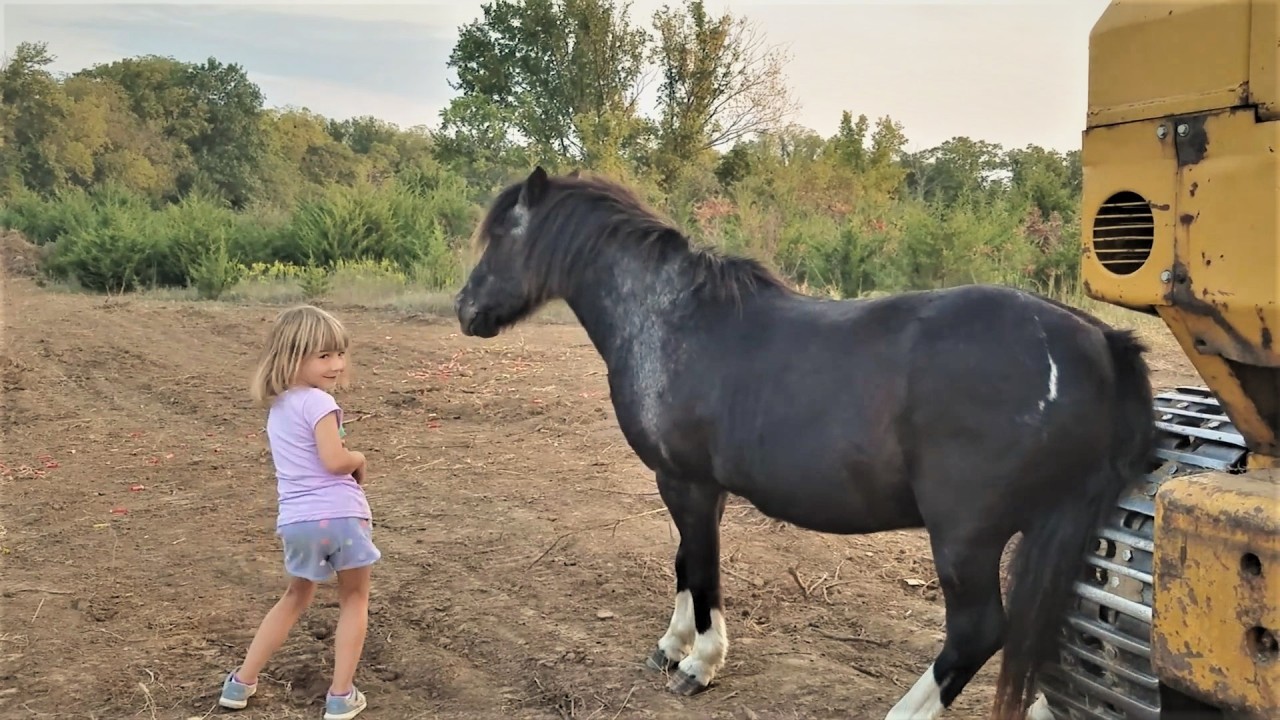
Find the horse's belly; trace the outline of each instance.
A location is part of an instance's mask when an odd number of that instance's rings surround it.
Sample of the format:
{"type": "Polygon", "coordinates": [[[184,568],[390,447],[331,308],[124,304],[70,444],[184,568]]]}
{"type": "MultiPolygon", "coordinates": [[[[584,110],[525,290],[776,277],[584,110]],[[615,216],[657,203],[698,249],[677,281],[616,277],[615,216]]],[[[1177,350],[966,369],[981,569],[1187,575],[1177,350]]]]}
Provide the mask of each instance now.
{"type": "Polygon", "coordinates": [[[860,534],[920,525],[921,518],[905,482],[871,475],[853,476],[843,473],[794,471],[789,473],[741,474],[736,481],[725,483],[727,489],[752,503],[760,512],[772,518],[811,530],[840,534],[860,534]]]}

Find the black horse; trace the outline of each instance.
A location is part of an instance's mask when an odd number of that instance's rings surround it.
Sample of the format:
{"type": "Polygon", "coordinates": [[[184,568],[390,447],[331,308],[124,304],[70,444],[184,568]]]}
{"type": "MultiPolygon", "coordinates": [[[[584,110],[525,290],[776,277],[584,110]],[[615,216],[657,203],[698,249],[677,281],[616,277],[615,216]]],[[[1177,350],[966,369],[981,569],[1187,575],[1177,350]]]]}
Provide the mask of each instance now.
{"type": "Polygon", "coordinates": [[[888,714],[889,718],[933,718],[945,710],[997,649],[1004,652],[996,699],[997,719],[1024,717],[1035,695],[1036,670],[1055,650],[1060,624],[1095,527],[1126,485],[1144,472],[1152,452],[1154,422],[1145,347],[1127,331],[1115,330],[1079,310],[1008,287],[974,286],[906,293],[870,300],[823,300],[793,292],[757,261],[693,248],[686,236],[619,185],[587,177],[551,177],[541,168],[500,192],[476,231],[484,253],[455,301],[462,333],[487,339],[523,319],[549,299],[562,298],[571,307],[607,366],[611,397],[621,431],[642,462],[655,472],[658,490],[679,530],[674,612],[649,664],[675,669],[668,688],[687,695],[706,688],[726,659],[727,644],[719,572],[719,526],[728,493],[738,495],[772,518],[826,533],[861,534],[900,528],[926,527],[946,607],[946,639],[934,662],[888,714]],[[1005,616],[998,567],[1005,544],[1021,531],[1005,616]]]}

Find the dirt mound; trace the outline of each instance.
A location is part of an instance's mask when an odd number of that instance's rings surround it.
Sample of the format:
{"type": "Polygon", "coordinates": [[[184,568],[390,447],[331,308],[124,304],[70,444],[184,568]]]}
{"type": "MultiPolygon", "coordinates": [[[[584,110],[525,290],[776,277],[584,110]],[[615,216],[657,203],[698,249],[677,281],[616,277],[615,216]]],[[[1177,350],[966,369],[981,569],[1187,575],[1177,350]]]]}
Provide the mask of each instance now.
{"type": "Polygon", "coordinates": [[[33,278],[39,276],[42,252],[40,248],[26,239],[22,234],[15,231],[0,230],[0,272],[11,277],[24,277],[33,278]]]}

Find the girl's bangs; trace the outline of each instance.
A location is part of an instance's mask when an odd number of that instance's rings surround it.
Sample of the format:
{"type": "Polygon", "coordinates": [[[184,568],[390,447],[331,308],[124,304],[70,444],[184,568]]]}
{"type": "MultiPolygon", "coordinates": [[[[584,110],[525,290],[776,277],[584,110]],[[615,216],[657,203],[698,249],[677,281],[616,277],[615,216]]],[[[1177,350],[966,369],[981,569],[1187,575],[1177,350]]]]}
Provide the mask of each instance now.
{"type": "Polygon", "coordinates": [[[347,329],[338,322],[325,318],[313,330],[311,341],[311,352],[315,353],[326,352],[344,352],[349,348],[350,340],[347,329]]]}

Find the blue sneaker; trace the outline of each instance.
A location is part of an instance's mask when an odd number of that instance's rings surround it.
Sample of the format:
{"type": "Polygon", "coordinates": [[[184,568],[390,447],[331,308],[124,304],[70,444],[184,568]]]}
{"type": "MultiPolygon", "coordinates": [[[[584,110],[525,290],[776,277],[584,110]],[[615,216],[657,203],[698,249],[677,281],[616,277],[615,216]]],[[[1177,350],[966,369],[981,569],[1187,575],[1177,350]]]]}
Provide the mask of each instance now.
{"type": "Polygon", "coordinates": [[[233,671],[227,675],[219,702],[222,707],[232,709],[243,709],[247,704],[248,699],[256,692],[257,684],[250,685],[240,682],[233,671]]]}
{"type": "Polygon", "coordinates": [[[367,707],[367,702],[363,693],[353,686],[351,692],[344,696],[337,696],[326,693],[326,711],[324,715],[324,720],[350,720],[360,714],[367,707]]]}

